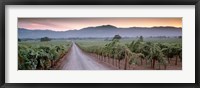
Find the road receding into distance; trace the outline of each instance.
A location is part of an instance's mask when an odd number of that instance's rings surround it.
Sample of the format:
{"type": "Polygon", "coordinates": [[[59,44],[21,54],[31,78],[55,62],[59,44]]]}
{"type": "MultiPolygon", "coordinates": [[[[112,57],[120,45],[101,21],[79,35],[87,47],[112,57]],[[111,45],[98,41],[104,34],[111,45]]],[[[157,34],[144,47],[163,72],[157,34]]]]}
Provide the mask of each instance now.
{"type": "Polygon", "coordinates": [[[80,49],[76,44],[77,43],[72,42],[72,46],[70,50],[67,55],[63,57],[64,60],[62,62],[59,69],[66,70],[113,70],[115,69],[103,63],[98,62],[95,58],[97,58],[92,56],[91,56],[85,52],[80,49]]]}

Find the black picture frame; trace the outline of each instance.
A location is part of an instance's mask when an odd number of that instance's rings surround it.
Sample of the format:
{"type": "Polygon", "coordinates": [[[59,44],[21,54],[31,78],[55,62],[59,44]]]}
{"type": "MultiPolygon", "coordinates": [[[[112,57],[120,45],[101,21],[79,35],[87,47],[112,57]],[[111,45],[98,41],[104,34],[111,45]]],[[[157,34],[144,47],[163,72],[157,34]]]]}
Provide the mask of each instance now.
{"type": "Polygon", "coordinates": [[[0,44],[0,71],[0,87],[5,88],[27,88],[25,87],[32,88],[44,88],[42,87],[51,88],[77,88],[75,87],[84,88],[95,88],[93,87],[100,88],[108,88],[112,87],[119,88],[132,88],[137,87],[141,88],[145,87],[156,88],[164,87],[162,88],[199,88],[200,86],[200,82],[199,78],[200,72],[199,73],[200,63],[199,56],[200,54],[198,54],[200,49],[199,49],[200,25],[200,0],[2,0],[0,3],[1,3],[0,8],[1,12],[0,13],[0,21],[1,19],[0,30],[1,35],[0,44]],[[80,83],[76,84],[72,83],[22,83],[5,83],[5,75],[6,77],[5,70],[5,43],[5,16],[5,6],[7,5],[195,5],[195,83],[105,83],[107,84],[101,83],[91,83],[93,84],[85,83],[80,83]]]}

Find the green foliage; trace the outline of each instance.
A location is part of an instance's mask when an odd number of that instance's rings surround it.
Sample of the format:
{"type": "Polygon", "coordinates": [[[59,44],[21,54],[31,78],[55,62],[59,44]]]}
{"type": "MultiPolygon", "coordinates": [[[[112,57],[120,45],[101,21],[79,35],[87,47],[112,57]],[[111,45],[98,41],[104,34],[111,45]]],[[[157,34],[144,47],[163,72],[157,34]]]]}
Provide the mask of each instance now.
{"type": "Polygon", "coordinates": [[[47,37],[44,37],[40,39],[41,42],[46,41],[51,41],[51,39],[47,37]]]}
{"type": "MultiPolygon", "coordinates": [[[[103,57],[108,57],[114,59],[116,59],[120,61],[121,60],[126,58],[124,57],[135,59],[133,56],[133,53],[129,50],[127,46],[120,44],[120,41],[117,39],[112,40],[111,42],[104,45],[98,46],[88,46],[87,48],[87,46],[80,43],[78,43],[79,47],[85,51],[88,52],[92,53],[96,53],[98,55],[105,56],[103,57]]],[[[134,60],[130,60],[133,61],[134,63],[134,60]]]]}
{"type": "Polygon", "coordinates": [[[21,42],[21,39],[18,38],[18,42],[21,42]]]}
{"type": "Polygon", "coordinates": [[[121,39],[121,36],[119,35],[115,35],[112,40],[118,39],[117,40],[121,39]]]}
{"type": "Polygon", "coordinates": [[[181,44],[173,43],[162,43],[146,42],[142,42],[140,38],[138,41],[133,41],[129,44],[127,45],[128,47],[132,52],[138,54],[136,53],[140,53],[144,55],[145,56],[140,57],[141,59],[145,59],[149,61],[153,60],[154,59],[158,61],[160,63],[166,65],[167,63],[167,61],[165,57],[171,58],[175,56],[175,55],[179,55],[180,59],[181,58],[182,52],[181,44]]]}
{"type": "Polygon", "coordinates": [[[139,39],[140,42],[143,42],[143,36],[140,36],[139,39]]]}
{"type": "MultiPolygon", "coordinates": [[[[115,39],[111,41],[106,41],[106,42],[102,40],[103,41],[77,41],[77,43],[81,49],[85,51],[90,53],[94,53],[101,56],[108,57],[112,59],[122,60],[126,58],[128,59],[128,63],[130,64],[134,64],[136,65],[140,63],[138,62],[142,63],[142,60],[146,60],[147,65],[148,64],[156,60],[157,61],[159,65],[165,65],[165,67],[168,63],[167,59],[168,57],[171,58],[175,56],[179,57],[181,60],[182,56],[182,47],[180,42],[178,42],[179,40],[175,42],[174,41],[176,40],[170,41],[163,41],[159,42],[151,41],[147,40],[143,41],[143,37],[141,35],[140,38],[137,40],[132,40],[134,41],[124,43],[125,40],[121,40],[115,39]]],[[[155,66],[155,61],[154,64],[155,66]]]]}
{"type": "Polygon", "coordinates": [[[68,48],[72,45],[70,44],[55,44],[54,46],[54,43],[47,43],[43,44],[37,43],[33,45],[30,44],[32,43],[22,43],[24,44],[19,44],[18,49],[18,69],[21,70],[33,70],[42,69],[46,70],[48,69],[52,69],[53,66],[55,61],[59,60],[68,50],[68,48]]]}
{"type": "Polygon", "coordinates": [[[149,53],[147,56],[149,59],[154,59],[161,63],[166,64],[166,61],[160,47],[156,44],[153,43],[149,46],[151,46],[149,53]]]}

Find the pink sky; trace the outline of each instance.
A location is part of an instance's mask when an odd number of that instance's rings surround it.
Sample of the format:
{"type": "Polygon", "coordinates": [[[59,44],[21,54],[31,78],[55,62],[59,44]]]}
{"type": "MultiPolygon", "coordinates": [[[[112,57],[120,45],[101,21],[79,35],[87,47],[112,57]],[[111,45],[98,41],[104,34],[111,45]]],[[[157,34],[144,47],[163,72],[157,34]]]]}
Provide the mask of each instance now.
{"type": "Polygon", "coordinates": [[[69,30],[80,29],[86,27],[92,26],[109,25],[107,24],[112,25],[118,27],[145,27],[162,26],[167,26],[182,27],[182,18],[18,18],[18,28],[24,28],[32,30],[36,29],[45,30],[47,29],[57,31],[64,31],[69,30]]]}

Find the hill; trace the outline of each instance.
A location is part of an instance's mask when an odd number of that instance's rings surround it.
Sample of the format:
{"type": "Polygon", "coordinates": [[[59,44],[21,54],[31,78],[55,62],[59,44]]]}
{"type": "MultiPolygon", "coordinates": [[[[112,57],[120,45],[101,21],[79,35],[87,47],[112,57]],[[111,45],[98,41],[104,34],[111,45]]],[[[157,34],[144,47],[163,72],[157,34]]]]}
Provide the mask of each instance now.
{"type": "Polygon", "coordinates": [[[155,36],[182,36],[182,28],[170,27],[166,26],[168,27],[134,27],[124,28],[120,28],[110,25],[102,25],[100,26],[92,27],[88,27],[77,30],[59,31],[45,30],[31,30],[22,28],[18,28],[18,37],[21,38],[39,38],[43,37],[58,38],[77,38],[94,37],[112,37],[117,34],[118,34],[123,37],[131,37],[142,36],[146,37],[155,36]]]}

